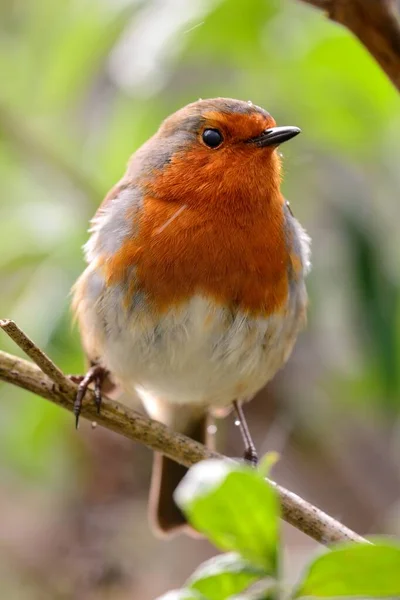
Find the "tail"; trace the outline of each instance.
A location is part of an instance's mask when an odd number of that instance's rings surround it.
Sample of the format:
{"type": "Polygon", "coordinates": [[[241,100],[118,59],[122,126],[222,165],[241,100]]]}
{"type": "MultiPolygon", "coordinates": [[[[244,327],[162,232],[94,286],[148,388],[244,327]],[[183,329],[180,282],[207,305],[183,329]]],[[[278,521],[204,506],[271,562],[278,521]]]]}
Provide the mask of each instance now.
{"type": "MultiPolygon", "coordinates": [[[[181,532],[195,534],[188,524],[184,515],[176,504],[173,499],[173,494],[176,488],[189,469],[166,457],[160,453],[154,453],[153,467],[149,505],[149,512],[150,520],[156,533],[162,536],[175,534],[181,532]]],[[[206,414],[191,427],[191,429],[183,432],[193,439],[203,444],[209,445],[207,432],[208,422],[208,418],[206,414]]]]}

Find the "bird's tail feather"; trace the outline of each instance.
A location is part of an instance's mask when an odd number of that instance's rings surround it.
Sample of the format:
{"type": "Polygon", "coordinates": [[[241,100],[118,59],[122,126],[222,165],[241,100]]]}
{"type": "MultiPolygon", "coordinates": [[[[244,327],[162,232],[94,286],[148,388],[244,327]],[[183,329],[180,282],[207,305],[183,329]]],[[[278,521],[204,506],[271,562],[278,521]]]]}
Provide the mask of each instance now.
{"type": "MultiPolygon", "coordinates": [[[[157,451],[154,456],[149,506],[149,511],[150,521],[156,534],[164,536],[173,534],[185,530],[185,533],[191,534],[195,533],[188,524],[183,514],[173,499],[173,493],[180,482],[187,472],[187,468],[166,457],[157,451]]],[[[208,423],[208,416],[203,416],[192,425],[190,429],[184,432],[187,435],[200,443],[210,445],[207,433],[208,423]]]]}

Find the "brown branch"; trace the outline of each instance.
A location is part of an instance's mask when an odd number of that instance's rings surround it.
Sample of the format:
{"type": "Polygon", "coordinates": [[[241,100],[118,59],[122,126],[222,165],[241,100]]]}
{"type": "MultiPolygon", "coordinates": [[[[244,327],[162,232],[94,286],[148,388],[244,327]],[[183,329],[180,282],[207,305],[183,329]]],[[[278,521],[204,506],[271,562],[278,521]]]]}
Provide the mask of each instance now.
{"type": "MultiPolygon", "coordinates": [[[[132,440],[141,443],[154,450],[163,452],[168,457],[188,467],[202,460],[212,458],[224,458],[223,456],[211,451],[204,446],[181,434],[172,431],[162,424],[143,415],[115,401],[103,397],[101,414],[98,416],[93,391],[89,389],[82,408],[82,416],[97,421],[103,426],[132,440]]],[[[52,402],[72,412],[77,386],[65,377],[53,363],[15,325],[11,328],[9,320],[3,327],[23,349],[29,350],[30,356],[47,369],[52,376],[48,377],[38,366],[18,357],[0,351],[0,379],[27,390],[52,402]],[[54,373],[59,381],[54,381],[54,373]],[[64,380],[59,377],[60,372],[64,380]]],[[[366,540],[305,500],[275,483],[270,481],[276,489],[280,499],[284,520],[322,544],[329,544],[341,541],[367,542],[366,540]]]]}
{"type": "Polygon", "coordinates": [[[395,86],[400,92],[400,20],[395,0],[301,0],[306,3],[310,4],[327,12],[327,16],[332,20],[344,26],[352,32],[362,43],[379,64],[395,86]]]}
{"type": "MultiPolygon", "coordinates": [[[[88,389],[82,409],[81,415],[89,420],[97,422],[107,428],[156,450],[160,451],[184,465],[189,466],[206,458],[213,458],[220,456],[208,450],[200,444],[184,436],[171,431],[161,423],[147,418],[138,412],[103,396],[101,414],[97,414],[95,403],[94,392],[88,389]]],[[[0,379],[27,390],[52,402],[72,412],[74,401],[78,386],[71,381],[72,391],[61,392],[58,386],[35,365],[25,360],[7,353],[0,351],[0,379]]]]}
{"type": "Polygon", "coordinates": [[[46,375],[62,390],[65,388],[74,394],[75,390],[75,386],[50,359],[41,349],[37,347],[16,324],[13,320],[0,320],[0,327],[34,362],[41,370],[46,375]]]}

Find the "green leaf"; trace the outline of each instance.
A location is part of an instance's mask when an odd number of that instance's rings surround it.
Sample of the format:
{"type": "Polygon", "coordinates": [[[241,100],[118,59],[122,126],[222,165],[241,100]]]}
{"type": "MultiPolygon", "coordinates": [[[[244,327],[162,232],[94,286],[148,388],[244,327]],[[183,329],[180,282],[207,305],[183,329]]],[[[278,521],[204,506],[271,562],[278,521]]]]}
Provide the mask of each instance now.
{"type": "Polygon", "coordinates": [[[236,553],[229,553],[214,557],[200,565],[186,583],[187,586],[200,592],[210,600],[224,600],[248,588],[251,584],[265,576],[264,570],[251,564],[249,561],[243,559],[236,553]]]}
{"type": "Polygon", "coordinates": [[[272,451],[274,452],[269,452],[262,457],[257,467],[257,469],[262,476],[265,477],[269,476],[271,470],[275,465],[279,461],[280,457],[279,453],[272,451]]]}
{"type": "Polygon", "coordinates": [[[209,600],[194,590],[186,589],[179,589],[177,590],[173,590],[164,595],[157,598],[156,600],[209,600]]]}
{"type": "Polygon", "coordinates": [[[175,500],[195,528],[202,532],[219,548],[238,552],[246,559],[263,568],[266,575],[275,575],[277,570],[277,552],[279,524],[279,506],[275,490],[267,483],[257,470],[228,460],[210,460],[199,463],[191,468],[175,492],[175,500]]]}
{"type": "Polygon", "coordinates": [[[400,597],[400,546],[392,543],[381,544],[377,545],[367,544],[350,544],[334,548],[330,552],[319,557],[311,564],[303,581],[292,597],[297,598],[306,596],[319,597],[366,596],[371,598],[400,597]]]}

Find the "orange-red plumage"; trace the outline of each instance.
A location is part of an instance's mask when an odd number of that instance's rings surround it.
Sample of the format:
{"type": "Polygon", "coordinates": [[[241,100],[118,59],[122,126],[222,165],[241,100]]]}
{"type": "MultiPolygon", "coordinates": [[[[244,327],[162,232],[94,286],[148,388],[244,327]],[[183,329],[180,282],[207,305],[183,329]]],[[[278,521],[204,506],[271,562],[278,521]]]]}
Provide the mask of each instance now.
{"type": "Polygon", "coordinates": [[[185,152],[184,166],[179,153],[172,159],[171,164],[153,180],[144,183],[143,213],[140,218],[138,233],[134,238],[127,240],[116,255],[106,264],[105,271],[108,282],[116,283],[128,275],[127,266],[138,265],[136,289],[146,293],[156,309],[165,310],[175,303],[181,303],[194,291],[208,294],[221,304],[266,316],[282,308],[288,292],[288,276],[281,266],[288,263],[289,256],[285,241],[283,205],[284,201],[280,192],[280,160],[272,148],[268,154],[263,149],[247,145],[237,151],[233,144],[238,139],[246,140],[255,137],[262,130],[276,125],[273,119],[255,113],[250,120],[244,115],[221,115],[212,111],[205,114],[206,127],[219,127],[224,132],[228,155],[219,153],[209,163],[209,148],[197,147],[185,152]],[[185,173],[201,173],[203,177],[182,179],[185,173]],[[182,207],[178,218],[173,218],[182,207]],[[221,173],[225,175],[222,182],[221,173]]]}
{"type": "Polygon", "coordinates": [[[145,292],[156,309],[165,310],[174,304],[184,302],[189,294],[194,292],[208,294],[221,304],[266,316],[280,309],[287,296],[288,276],[282,269],[282,265],[288,262],[289,258],[284,236],[282,202],[278,199],[269,205],[270,215],[262,214],[244,232],[237,223],[222,215],[215,227],[215,211],[212,206],[202,216],[202,222],[198,227],[189,207],[163,229],[163,225],[172,218],[177,209],[173,204],[166,205],[151,197],[145,197],[143,214],[137,238],[125,242],[118,253],[105,266],[107,281],[117,283],[129,276],[127,265],[137,265],[136,289],[145,292]],[[188,235],[191,241],[187,244],[188,235]],[[248,236],[250,230],[250,242],[248,236]]]}

